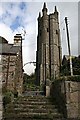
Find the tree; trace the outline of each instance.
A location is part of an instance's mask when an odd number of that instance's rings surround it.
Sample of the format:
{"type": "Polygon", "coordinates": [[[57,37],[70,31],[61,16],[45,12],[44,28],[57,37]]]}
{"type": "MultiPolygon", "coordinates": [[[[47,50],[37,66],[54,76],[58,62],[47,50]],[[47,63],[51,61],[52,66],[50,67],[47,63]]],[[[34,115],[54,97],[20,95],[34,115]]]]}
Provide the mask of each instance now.
{"type": "Polygon", "coordinates": [[[73,62],[73,71],[74,75],[80,75],[80,56],[76,57],[75,57],[72,62],[73,62]]]}
{"type": "MultiPolygon", "coordinates": [[[[66,75],[64,76],[70,75],[70,67],[69,58],[67,59],[64,55],[62,62],[61,71],[61,75],[66,75]]],[[[73,57],[72,59],[73,73],[75,75],[80,75],[80,56],[76,57],[73,57]]]]}
{"type": "Polygon", "coordinates": [[[23,83],[24,91],[26,91],[29,87],[29,89],[34,86],[35,86],[35,80],[36,78],[35,73],[30,74],[32,75],[27,75],[25,72],[24,74],[23,81],[24,79],[23,83]]]}

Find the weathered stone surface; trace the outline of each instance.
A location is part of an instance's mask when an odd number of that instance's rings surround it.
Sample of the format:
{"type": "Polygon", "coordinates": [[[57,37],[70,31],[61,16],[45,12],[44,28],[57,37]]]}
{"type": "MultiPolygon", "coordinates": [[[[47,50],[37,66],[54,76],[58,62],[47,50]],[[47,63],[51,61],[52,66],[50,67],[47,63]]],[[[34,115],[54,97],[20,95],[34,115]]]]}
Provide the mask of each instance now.
{"type": "Polygon", "coordinates": [[[65,115],[66,115],[67,119],[73,119],[71,120],[76,119],[74,120],[80,119],[80,84],[79,80],[77,81],[76,79],[75,81],[73,80],[74,81],[70,80],[72,81],[68,80],[68,76],[67,78],[66,76],[67,80],[66,79],[62,80],[57,79],[59,80],[57,81],[56,79],[55,83],[54,81],[51,89],[51,95],[56,99],[57,103],[59,106],[60,110],[62,110],[65,115]]]}
{"type": "Polygon", "coordinates": [[[9,90],[14,92],[15,89],[20,95],[22,92],[23,77],[22,64],[22,44],[21,46],[22,42],[22,36],[20,34],[16,34],[16,36],[14,36],[14,44],[8,44],[8,42],[2,43],[2,53],[0,53],[1,55],[0,64],[1,62],[0,70],[1,68],[0,73],[1,78],[2,76],[2,81],[1,81],[2,83],[3,93],[5,89],[9,90]]]}
{"type": "Polygon", "coordinates": [[[37,55],[36,60],[37,64],[36,68],[37,76],[37,83],[41,85],[44,84],[45,84],[46,79],[50,79],[58,77],[60,72],[60,66],[61,62],[60,64],[61,58],[61,51],[60,36],[59,24],[58,17],[58,13],[57,11],[53,13],[48,15],[46,10],[44,10],[48,8],[43,8],[42,13],[43,11],[43,15],[41,17],[39,13],[38,22],[38,30],[37,45],[37,52],[36,57],[37,55]]]}
{"type": "Polygon", "coordinates": [[[50,95],[50,86],[46,86],[46,97],[49,97],[50,95]]]}

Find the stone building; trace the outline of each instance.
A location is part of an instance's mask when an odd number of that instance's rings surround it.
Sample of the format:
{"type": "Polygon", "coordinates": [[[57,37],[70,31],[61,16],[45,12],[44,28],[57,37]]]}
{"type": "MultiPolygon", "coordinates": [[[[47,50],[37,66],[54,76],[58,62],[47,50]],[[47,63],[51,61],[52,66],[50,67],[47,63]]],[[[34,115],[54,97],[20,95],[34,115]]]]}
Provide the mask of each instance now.
{"type": "Polygon", "coordinates": [[[42,84],[46,84],[46,81],[49,80],[54,79],[59,76],[60,72],[61,58],[62,54],[61,53],[61,46],[60,37],[59,20],[59,14],[55,5],[55,9],[54,13],[49,14],[49,15],[47,14],[48,10],[46,6],[46,4],[45,2],[42,10],[42,17],[40,12],[39,14],[38,21],[38,29],[37,44],[36,61],[37,65],[36,66],[37,82],[38,85],[42,84]]]}
{"type": "Polygon", "coordinates": [[[8,42],[5,38],[1,37],[0,38],[0,51],[1,59],[0,64],[1,62],[0,67],[0,74],[1,72],[0,76],[2,77],[2,82],[3,92],[5,88],[6,89],[15,92],[13,91],[17,91],[19,95],[20,94],[22,93],[23,76],[23,72],[22,57],[22,38],[21,34],[16,34],[14,37],[14,44],[8,44],[8,42]]]}

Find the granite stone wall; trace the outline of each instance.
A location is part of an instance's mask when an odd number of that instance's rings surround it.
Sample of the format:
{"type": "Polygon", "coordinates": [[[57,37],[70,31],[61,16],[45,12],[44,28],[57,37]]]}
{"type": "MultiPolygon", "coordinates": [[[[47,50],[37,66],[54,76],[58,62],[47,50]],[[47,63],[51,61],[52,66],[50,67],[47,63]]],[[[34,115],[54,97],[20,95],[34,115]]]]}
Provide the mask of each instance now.
{"type": "Polygon", "coordinates": [[[3,91],[2,91],[3,93],[7,91],[6,90],[12,91],[13,93],[18,92],[19,95],[21,95],[23,91],[23,67],[22,52],[22,38],[21,34],[16,34],[14,37],[14,44],[8,44],[8,41],[7,43],[3,43],[2,46],[3,50],[2,48],[2,53],[0,53],[1,54],[1,58],[0,63],[1,61],[1,67],[2,69],[0,71],[1,71],[0,73],[2,77],[2,87],[3,91]]]}
{"type": "Polygon", "coordinates": [[[62,111],[62,112],[65,118],[66,117],[68,119],[74,120],[73,119],[77,120],[80,119],[80,77],[76,76],[78,77],[74,77],[76,78],[72,80],[72,78],[70,81],[70,77],[68,80],[68,77],[64,77],[64,79],[60,79],[59,81],[59,79],[54,81],[52,84],[51,89],[51,93],[50,91],[51,96],[55,99],[55,101],[57,104],[60,111],[62,111]]]}

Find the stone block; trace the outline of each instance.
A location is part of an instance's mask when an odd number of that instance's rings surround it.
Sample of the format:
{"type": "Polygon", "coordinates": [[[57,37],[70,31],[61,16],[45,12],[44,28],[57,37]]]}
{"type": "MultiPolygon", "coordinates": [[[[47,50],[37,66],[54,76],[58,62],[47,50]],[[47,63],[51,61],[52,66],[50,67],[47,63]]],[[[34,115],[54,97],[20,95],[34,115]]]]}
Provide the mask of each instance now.
{"type": "Polygon", "coordinates": [[[78,104],[73,102],[74,103],[71,103],[67,104],[67,118],[71,118],[75,119],[78,118],[78,104]]]}
{"type": "Polygon", "coordinates": [[[49,97],[50,95],[50,86],[46,86],[46,97],[49,97]]]}

